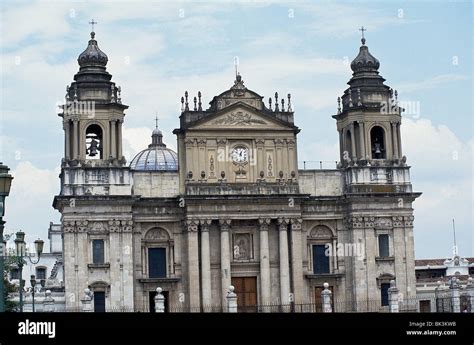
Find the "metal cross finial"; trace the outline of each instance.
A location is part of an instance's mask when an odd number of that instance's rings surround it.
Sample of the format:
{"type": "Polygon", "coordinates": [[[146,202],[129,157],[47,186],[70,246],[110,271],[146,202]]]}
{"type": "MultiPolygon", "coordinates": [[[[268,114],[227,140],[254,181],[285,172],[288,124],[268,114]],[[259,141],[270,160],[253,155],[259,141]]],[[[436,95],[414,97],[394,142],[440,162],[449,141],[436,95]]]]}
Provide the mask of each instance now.
{"type": "Polygon", "coordinates": [[[157,129],[158,127],[158,121],[159,119],[156,112],[155,123],[157,129]]]}
{"type": "Polygon", "coordinates": [[[237,77],[239,73],[238,72],[239,59],[237,55],[236,57],[235,55],[234,60],[235,73],[236,77],[237,77]]]}
{"type": "Polygon", "coordinates": [[[363,26],[358,30],[362,32],[362,36],[361,41],[364,46],[365,44],[365,42],[366,40],[364,36],[364,31],[367,31],[363,26]]]}
{"type": "Polygon", "coordinates": [[[97,24],[97,22],[92,19],[91,22],[88,23],[91,24],[92,30],[93,33],[94,31],[94,24],[97,24]]]}

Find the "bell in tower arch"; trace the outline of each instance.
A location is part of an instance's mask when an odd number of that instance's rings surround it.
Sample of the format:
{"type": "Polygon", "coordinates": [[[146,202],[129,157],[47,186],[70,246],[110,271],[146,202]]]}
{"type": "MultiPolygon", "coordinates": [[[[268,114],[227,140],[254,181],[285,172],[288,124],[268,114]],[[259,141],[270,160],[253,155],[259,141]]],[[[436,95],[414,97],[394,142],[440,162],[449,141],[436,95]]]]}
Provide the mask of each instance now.
{"type": "Polygon", "coordinates": [[[102,129],[97,125],[90,125],[86,131],[86,159],[102,159],[102,129]]]}

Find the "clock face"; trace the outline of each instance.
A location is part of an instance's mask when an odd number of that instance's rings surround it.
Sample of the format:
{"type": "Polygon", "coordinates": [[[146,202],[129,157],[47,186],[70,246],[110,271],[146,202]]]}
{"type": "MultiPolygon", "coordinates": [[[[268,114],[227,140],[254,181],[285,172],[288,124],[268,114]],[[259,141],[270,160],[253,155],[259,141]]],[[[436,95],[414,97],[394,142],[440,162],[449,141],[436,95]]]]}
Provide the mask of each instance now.
{"type": "Polygon", "coordinates": [[[234,148],[231,154],[232,160],[236,163],[244,163],[248,161],[248,150],[246,147],[242,147],[240,146],[234,148]]]}

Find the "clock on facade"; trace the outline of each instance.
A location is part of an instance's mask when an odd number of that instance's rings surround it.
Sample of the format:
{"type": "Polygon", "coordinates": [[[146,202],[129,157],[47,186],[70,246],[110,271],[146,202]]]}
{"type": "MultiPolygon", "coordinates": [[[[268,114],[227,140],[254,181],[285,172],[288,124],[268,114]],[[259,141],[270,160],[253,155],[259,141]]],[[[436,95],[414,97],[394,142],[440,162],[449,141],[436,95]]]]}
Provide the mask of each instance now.
{"type": "Polygon", "coordinates": [[[247,148],[243,146],[238,146],[234,148],[231,153],[231,157],[234,163],[242,164],[248,162],[248,148],[247,148]]]}

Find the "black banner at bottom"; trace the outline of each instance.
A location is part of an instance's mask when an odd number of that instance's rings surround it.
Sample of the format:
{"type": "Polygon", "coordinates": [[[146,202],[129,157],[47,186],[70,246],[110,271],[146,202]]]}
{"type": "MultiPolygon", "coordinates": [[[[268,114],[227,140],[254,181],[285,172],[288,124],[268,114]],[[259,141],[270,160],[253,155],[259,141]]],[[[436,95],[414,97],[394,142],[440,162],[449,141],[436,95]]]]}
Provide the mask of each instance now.
{"type": "Polygon", "coordinates": [[[284,314],[264,314],[165,313],[161,314],[133,313],[4,313],[0,315],[0,345],[21,344],[198,344],[381,344],[474,344],[474,314],[420,314],[359,313],[307,314],[292,313],[284,314]]]}

